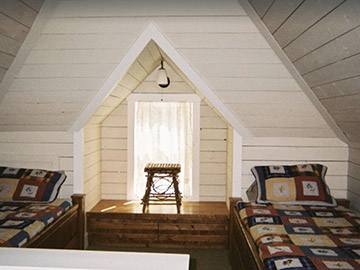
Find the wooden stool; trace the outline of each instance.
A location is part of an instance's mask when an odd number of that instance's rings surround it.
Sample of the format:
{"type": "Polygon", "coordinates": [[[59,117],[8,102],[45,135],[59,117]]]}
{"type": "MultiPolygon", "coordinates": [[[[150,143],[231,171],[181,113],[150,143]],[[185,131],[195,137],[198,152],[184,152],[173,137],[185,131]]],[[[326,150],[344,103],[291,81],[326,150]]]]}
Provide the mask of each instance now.
{"type": "Polygon", "coordinates": [[[146,189],[145,194],[142,200],[143,206],[143,213],[145,213],[146,207],[150,205],[150,201],[156,201],[156,204],[161,204],[161,202],[170,201],[175,201],[177,208],[177,213],[180,213],[181,199],[181,194],[179,190],[178,183],[178,175],[181,170],[180,164],[158,163],[148,163],[143,171],[147,173],[147,178],[146,189]],[[173,192],[171,189],[173,186],[173,192]],[[165,183],[166,185],[162,184],[165,183]]]}

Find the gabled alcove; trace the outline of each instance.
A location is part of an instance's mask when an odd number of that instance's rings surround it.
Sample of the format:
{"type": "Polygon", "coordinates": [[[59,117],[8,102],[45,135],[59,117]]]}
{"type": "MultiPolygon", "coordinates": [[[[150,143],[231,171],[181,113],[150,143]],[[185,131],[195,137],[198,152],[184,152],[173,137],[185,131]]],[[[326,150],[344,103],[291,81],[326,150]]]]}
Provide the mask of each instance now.
{"type": "MultiPolygon", "coordinates": [[[[225,179],[220,180],[213,177],[203,184],[204,190],[214,188],[220,192],[221,196],[212,196],[211,191],[200,191],[200,200],[218,200],[225,201],[227,197],[234,195],[234,186],[238,186],[241,181],[241,166],[232,167],[234,140],[240,153],[241,147],[241,136],[250,137],[249,133],[217,97],[207,85],[173,47],[167,41],[155,27],[150,24],[126,55],[103,85],[91,102],[83,111],[71,129],[75,134],[74,147],[75,151],[74,156],[76,165],[75,178],[83,180],[74,184],[74,189],[87,194],[87,209],[91,209],[101,198],[112,199],[125,199],[124,191],[107,194],[101,190],[117,188],[125,191],[124,172],[120,167],[124,166],[125,161],[118,163],[120,169],[112,171],[113,177],[106,175],[107,171],[102,161],[104,155],[115,155],[107,153],[104,144],[108,144],[110,139],[119,139],[119,143],[123,138],[108,138],[104,140],[104,123],[121,109],[121,106],[126,105],[126,99],[131,93],[139,91],[138,87],[143,83],[151,83],[154,77],[153,72],[160,64],[162,58],[177,80],[185,85],[187,89],[184,91],[195,93],[200,97],[203,107],[203,117],[208,116],[219,119],[213,123],[222,129],[223,134],[217,139],[222,146],[222,151],[217,151],[215,142],[210,148],[206,143],[200,142],[200,148],[209,149],[208,154],[200,155],[200,164],[202,159],[206,161],[217,160],[217,154],[221,153],[221,169],[214,167],[220,172],[224,174],[225,179]],[[236,184],[231,181],[236,178],[236,184]],[[238,176],[233,178],[233,173],[238,176]]],[[[203,135],[203,141],[206,141],[208,135],[203,135]]],[[[207,170],[205,164],[200,170],[207,170]]],[[[119,155],[125,159],[124,152],[119,155]]],[[[213,135],[216,139],[216,133],[208,132],[213,135]]],[[[151,89],[152,94],[157,92],[151,89]]],[[[172,92],[170,87],[167,91],[172,92]]]]}

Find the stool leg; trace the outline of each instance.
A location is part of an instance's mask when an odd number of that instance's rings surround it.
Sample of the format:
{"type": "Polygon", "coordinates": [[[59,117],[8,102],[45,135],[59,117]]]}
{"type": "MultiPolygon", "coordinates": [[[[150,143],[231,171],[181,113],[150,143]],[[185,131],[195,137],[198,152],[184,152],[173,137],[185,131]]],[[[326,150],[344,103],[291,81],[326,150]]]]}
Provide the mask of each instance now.
{"type": "Polygon", "coordinates": [[[149,204],[149,198],[151,190],[152,183],[153,179],[153,175],[152,174],[148,174],[146,186],[146,189],[145,194],[142,200],[143,202],[143,207],[142,212],[145,213],[146,208],[149,204]]]}
{"type": "Polygon", "coordinates": [[[181,196],[178,185],[178,181],[176,176],[173,176],[173,182],[175,194],[177,210],[177,213],[180,214],[181,200],[181,196]]]}

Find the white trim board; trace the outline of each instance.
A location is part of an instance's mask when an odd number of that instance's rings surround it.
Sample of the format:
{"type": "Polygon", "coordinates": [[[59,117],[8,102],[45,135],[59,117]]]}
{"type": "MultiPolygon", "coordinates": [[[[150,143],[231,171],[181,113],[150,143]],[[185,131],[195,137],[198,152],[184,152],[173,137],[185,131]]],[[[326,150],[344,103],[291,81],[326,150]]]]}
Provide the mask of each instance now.
{"type": "Polygon", "coordinates": [[[85,108],[69,130],[71,132],[79,131],[86,123],[97,109],[111,92],[113,88],[126,73],[137,58],[150,41],[153,40],[161,49],[196,87],[205,97],[238,133],[241,137],[249,139],[253,137],[248,129],[244,127],[236,117],[215,94],[213,91],[192,68],[186,61],[168,41],[159,31],[154,24],[150,23],[145,30],[139,37],[109,77],[105,82],[91,101],[85,108]]]}

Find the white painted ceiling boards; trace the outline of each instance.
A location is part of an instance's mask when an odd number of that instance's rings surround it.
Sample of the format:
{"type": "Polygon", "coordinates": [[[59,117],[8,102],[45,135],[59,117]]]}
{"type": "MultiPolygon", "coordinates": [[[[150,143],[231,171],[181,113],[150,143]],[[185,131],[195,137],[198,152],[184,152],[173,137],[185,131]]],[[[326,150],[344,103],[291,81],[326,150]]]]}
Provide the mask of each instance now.
{"type": "MultiPolygon", "coordinates": [[[[33,27],[23,45],[29,53],[23,55],[22,64],[11,70],[15,75],[10,83],[5,77],[1,85],[9,85],[6,89],[2,88],[0,108],[0,131],[66,131],[71,128],[133,46],[149,24],[154,24],[169,43],[229,111],[256,137],[335,137],[334,127],[324,120],[324,112],[319,113],[298,83],[241,6],[237,0],[177,1],[153,0],[150,7],[147,1],[102,1],[90,0],[88,1],[49,1],[45,3],[38,17],[47,19],[41,27],[35,23],[33,27]]],[[[120,96],[125,96],[141,83],[141,74],[128,74],[127,82],[115,89],[120,96]]],[[[152,65],[158,64],[158,59],[153,58],[152,65]]]]}

